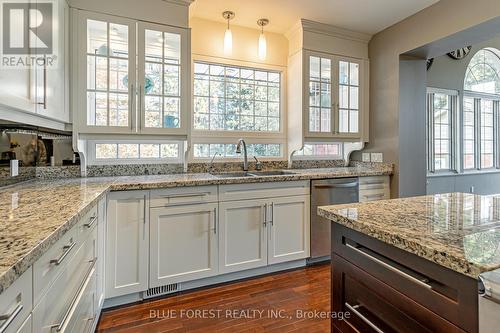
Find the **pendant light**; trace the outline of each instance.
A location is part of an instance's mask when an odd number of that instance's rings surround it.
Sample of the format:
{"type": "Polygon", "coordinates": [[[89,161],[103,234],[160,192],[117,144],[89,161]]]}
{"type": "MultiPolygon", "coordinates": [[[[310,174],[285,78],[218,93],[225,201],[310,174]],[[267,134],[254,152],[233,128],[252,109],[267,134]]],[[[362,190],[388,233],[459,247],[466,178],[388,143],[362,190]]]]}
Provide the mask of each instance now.
{"type": "Polygon", "coordinates": [[[261,33],[259,37],[258,48],[258,55],[260,60],[265,60],[267,55],[267,45],[266,38],[264,34],[264,26],[268,25],[270,20],[263,18],[257,21],[258,26],[262,27],[261,28],[261,33]]]}
{"type": "Polygon", "coordinates": [[[225,11],[221,14],[227,21],[227,30],[225,31],[224,38],[224,54],[227,56],[232,54],[232,33],[230,29],[229,22],[231,20],[235,17],[235,13],[231,11],[225,11]]]}

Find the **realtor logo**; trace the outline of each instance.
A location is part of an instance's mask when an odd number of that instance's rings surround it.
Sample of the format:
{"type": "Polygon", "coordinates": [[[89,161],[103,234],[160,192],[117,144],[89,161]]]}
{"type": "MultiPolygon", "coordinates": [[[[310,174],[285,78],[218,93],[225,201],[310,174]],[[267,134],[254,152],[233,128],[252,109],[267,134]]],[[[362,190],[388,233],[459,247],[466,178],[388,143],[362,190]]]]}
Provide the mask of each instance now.
{"type": "Polygon", "coordinates": [[[2,67],[29,67],[43,63],[47,65],[53,65],[54,61],[57,57],[54,54],[54,22],[58,19],[54,17],[54,3],[49,1],[45,2],[30,3],[26,1],[6,0],[0,0],[1,6],[1,16],[2,21],[1,25],[2,67]]]}

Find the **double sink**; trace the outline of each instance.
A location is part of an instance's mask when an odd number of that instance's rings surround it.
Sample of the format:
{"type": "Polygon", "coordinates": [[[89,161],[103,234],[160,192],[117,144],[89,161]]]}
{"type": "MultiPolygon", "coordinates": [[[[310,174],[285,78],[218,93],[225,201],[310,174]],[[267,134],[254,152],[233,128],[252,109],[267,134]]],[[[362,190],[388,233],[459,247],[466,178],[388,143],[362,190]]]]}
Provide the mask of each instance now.
{"type": "Polygon", "coordinates": [[[216,173],[212,173],[212,176],[213,175],[220,178],[230,178],[237,177],[235,178],[252,177],[270,176],[291,175],[295,175],[293,174],[295,173],[282,170],[271,170],[267,171],[260,171],[242,172],[238,172],[216,173]]]}

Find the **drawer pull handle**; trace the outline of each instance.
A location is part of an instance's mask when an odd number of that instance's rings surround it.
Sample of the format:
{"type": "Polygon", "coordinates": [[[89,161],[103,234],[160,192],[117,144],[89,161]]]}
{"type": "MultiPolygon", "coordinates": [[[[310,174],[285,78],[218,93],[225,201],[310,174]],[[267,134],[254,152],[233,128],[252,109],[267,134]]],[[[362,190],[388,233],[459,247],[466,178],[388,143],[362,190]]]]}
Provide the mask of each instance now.
{"type": "Polygon", "coordinates": [[[66,326],[75,310],[76,306],[80,303],[81,298],[83,297],[83,293],[87,286],[91,280],[91,276],[94,274],[95,268],[95,264],[92,264],[84,280],[80,286],[79,285],[78,291],[74,297],[68,309],[64,315],[59,325],[55,325],[51,327],[56,327],[55,331],[57,332],[66,331],[66,326]]]}
{"type": "Polygon", "coordinates": [[[50,260],[50,264],[53,264],[57,266],[61,264],[74,247],[75,247],[76,243],[77,242],[72,241],[69,245],[65,245],[63,248],[64,252],[63,253],[59,258],[50,260]]]}
{"type": "Polygon", "coordinates": [[[384,185],[385,183],[385,181],[377,181],[369,182],[371,181],[365,182],[361,181],[360,184],[363,185],[384,185]]]}
{"type": "Polygon", "coordinates": [[[407,273],[375,257],[363,251],[356,247],[349,244],[346,244],[347,247],[353,250],[371,260],[379,264],[397,274],[427,289],[432,289],[432,286],[427,283],[429,280],[425,278],[421,280],[415,277],[414,277],[407,273]]]}
{"type": "Polygon", "coordinates": [[[378,333],[384,333],[384,331],[382,330],[363,315],[357,310],[360,306],[358,305],[353,306],[346,302],[345,305],[347,308],[357,316],[364,322],[374,330],[378,333]]]}
{"type": "Polygon", "coordinates": [[[217,234],[217,208],[214,208],[213,212],[214,214],[214,230],[213,228],[214,234],[217,234]]]}
{"type": "Polygon", "coordinates": [[[274,202],[272,202],[271,205],[271,218],[270,222],[272,227],[274,226],[274,202]]]}
{"type": "Polygon", "coordinates": [[[14,320],[19,314],[23,309],[23,304],[19,303],[12,312],[12,313],[4,315],[0,315],[0,320],[5,322],[0,326],[0,333],[1,333],[5,332],[8,327],[14,320]]]}
{"type": "Polygon", "coordinates": [[[385,195],[384,193],[380,193],[378,194],[364,195],[365,198],[370,199],[382,198],[386,196],[385,195]]]}
{"type": "Polygon", "coordinates": [[[85,224],[83,225],[89,229],[91,229],[96,222],[97,220],[97,216],[93,216],[93,218],[92,216],[87,224],[85,224]]]}

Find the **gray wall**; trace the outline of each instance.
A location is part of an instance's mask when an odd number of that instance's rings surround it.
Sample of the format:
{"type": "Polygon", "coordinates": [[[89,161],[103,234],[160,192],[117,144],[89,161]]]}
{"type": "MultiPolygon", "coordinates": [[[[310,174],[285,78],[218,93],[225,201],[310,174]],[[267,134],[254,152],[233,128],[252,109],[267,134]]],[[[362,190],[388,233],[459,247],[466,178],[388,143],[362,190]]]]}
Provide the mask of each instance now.
{"type": "Polygon", "coordinates": [[[426,162],[425,113],[421,110],[425,110],[426,92],[425,84],[426,82],[426,60],[400,60],[400,83],[399,88],[400,92],[399,101],[399,136],[400,140],[399,145],[399,197],[405,197],[422,195],[426,193],[426,162]]]}
{"type": "MultiPolygon", "coordinates": [[[[488,41],[473,45],[470,53],[465,59],[459,60],[455,60],[445,55],[444,56],[436,57],[432,66],[427,73],[427,86],[430,87],[447,89],[459,91],[459,96],[463,96],[463,85],[466,69],[471,59],[476,52],[486,47],[494,47],[500,50],[500,36],[488,41]]],[[[488,173],[486,174],[463,174],[440,176],[432,176],[427,178],[427,194],[454,192],[472,192],[480,194],[489,194],[500,193],[500,173],[488,173]]],[[[459,103],[461,108],[462,103],[459,103]]]]}
{"type": "MultiPolygon", "coordinates": [[[[375,35],[370,42],[369,46],[370,68],[370,142],[367,146],[367,152],[383,152],[385,161],[395,164],[395,174],[391,182],[392,196],[398,196],[399,190],[401,160],[400,151],[399,108],[399,73],[400,68],[399,59],[400,55],[425,45],[439,41],[443,42],[447,37],[458,33],[462,34],[468,30],[480,24],[485,24],[500,17],[500,6],[498,0],[441,0],[435,4],[375,35]]],[[[478,41],[465,33],[465,38],[454,38],[452,42],[448,41],[447,46],[449,50],[472,44],[478,41]]],[[[492,34],[481,40],[492,39],[492,34]]],[[[427,54],[432,57],[440,54],[427,54]]]]}

